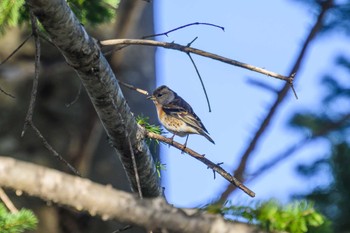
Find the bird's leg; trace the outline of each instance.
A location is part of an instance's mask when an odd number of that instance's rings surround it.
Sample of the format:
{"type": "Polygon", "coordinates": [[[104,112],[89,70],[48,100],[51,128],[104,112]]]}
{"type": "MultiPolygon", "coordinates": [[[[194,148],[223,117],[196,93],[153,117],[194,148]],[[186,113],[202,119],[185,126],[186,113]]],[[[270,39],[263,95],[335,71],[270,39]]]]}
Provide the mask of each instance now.
{"type": "Polygon", "coordinates": [[[173,141],[174,141],[175,134],[173,134],[173,136],[171,138],[171,144],[170,142],[169,146],[172,145],[173,145],[173,141]]]}
{"type": "Polygon", "coordinates": [[[189,135],[189,133],[186,137],[186,140],[182,149],[182,153],[181,151],[182,155],[185,151],[184,151],[186,148],[189,135]]]}

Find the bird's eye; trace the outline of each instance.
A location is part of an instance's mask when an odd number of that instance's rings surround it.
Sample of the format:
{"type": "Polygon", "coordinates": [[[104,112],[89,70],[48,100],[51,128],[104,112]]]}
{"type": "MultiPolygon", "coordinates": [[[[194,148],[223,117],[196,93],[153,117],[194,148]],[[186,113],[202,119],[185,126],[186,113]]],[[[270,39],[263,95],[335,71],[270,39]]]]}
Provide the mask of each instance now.
{"type": "Polygon", "coordinates": [[[160,97],[164,94],[159,93],[158,95],[157,93],[157,97],[160,97]]]}

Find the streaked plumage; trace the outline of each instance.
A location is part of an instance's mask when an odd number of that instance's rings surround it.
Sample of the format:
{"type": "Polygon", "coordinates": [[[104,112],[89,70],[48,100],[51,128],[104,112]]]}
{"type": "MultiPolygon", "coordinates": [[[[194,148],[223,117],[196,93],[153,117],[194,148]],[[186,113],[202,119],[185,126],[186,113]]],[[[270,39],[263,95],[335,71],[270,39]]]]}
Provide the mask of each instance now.
{"type": "Polygon", "coordinates": [[[166,129],[174,134],[182,137],[191,134],[199,134],[207,138],[211,142],[214,144],[216,143],[211,138],[207,130],[203,124],[200,119],[194,112],[191,106],[175,92],[166,86],[164,85],[157,88],[149,98],[152,99],[156,106],[159,120],[163,124],[166,129]]]}

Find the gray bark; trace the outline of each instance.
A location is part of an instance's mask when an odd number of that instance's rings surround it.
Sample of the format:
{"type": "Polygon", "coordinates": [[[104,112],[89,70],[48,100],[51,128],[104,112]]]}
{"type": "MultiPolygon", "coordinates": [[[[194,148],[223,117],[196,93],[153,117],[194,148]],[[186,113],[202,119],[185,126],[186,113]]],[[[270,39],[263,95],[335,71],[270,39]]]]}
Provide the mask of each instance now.
{"type": "Polygon", "coordinates": [[[39,197],[45,200],[74,208],[80,211],[86,211],[93,215],[100,215],[104,220],[113,219],[127,223],[131,223],[145,228],[151,230],[158,228],[166,229],[172,232],[193,233],[264,233],[256,227],[248,224],[233,222],[224,220],[222,216],[209,214],[198,211],[189,215],[184,210],[175,208],[170,205],[161,197],[153,198],[139,199],[136,195],[114,189],[110,186],[104,186],[82,178],[66,174],[53,169],[21,161],[6,157],[0,156],[0,186],[14,189],[20,191],[39,197]]]}
{"type": "Polygon", "coordinates": [[[135,176],[132,164],[129,140],[136,159],[137,168],[140,179],[142,193],[146,197],[153,197],[162,195],[159,179],[157,175],[152,157],[148,148],[144,141],[137,124],[131,111],[124,98],[117,81],[108,63],[102,54],[95,40],[91,38],[69,8],[65,1],[61,0],[26,0],[27,4],[44,27],[52,41],[61,52],[69,65],[75,69],[88,93],[90,98],[114,148],[116,149],[126,171],[133,190],[137,191],[135,176]]]}

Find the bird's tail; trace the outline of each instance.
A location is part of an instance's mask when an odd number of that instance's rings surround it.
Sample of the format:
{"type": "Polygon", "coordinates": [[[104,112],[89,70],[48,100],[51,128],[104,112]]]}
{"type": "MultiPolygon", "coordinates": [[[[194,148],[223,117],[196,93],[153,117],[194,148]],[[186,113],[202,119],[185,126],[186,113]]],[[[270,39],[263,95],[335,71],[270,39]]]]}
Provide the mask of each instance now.
{"type": "Polygon", "coordinates": [[[201,134],[202,135],[206,138],[212,143],[215,144],[214,140],[209,136],[206,132],[202,131],[201,134]]]}

